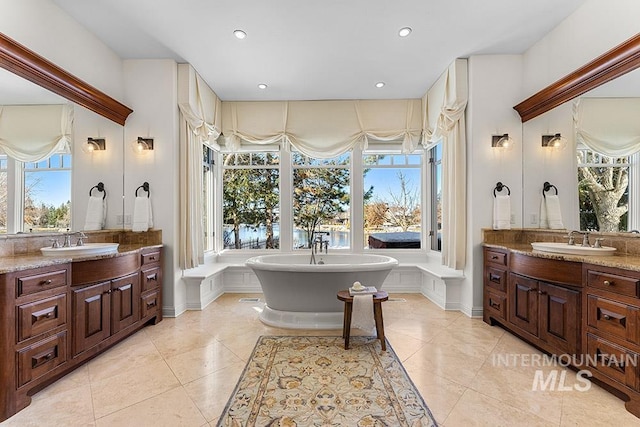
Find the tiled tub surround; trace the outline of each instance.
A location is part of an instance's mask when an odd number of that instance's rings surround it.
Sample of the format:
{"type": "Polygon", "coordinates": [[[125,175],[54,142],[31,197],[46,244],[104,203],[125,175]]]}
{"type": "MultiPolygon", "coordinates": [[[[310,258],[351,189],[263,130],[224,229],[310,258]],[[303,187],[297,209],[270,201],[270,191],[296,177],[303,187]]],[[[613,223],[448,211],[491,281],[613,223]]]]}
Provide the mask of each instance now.
{"type": "Polygon", "coordinates": [[[589,373],[601,384],[605,384],[622,397],[629,412],[640,418],[640,251],[640,236],[632,233],[594,233],[589,236],[604,238],[603,246],[614,246],[619,250],[612,256],[590,256],[561,254],[533,251],[530,243],[538,241],[555,242],[566,242],[567,231],[518,230],[502,231],[484,230],[483,265],[483,316],[485,322],[492,325],[497,324],[552,355],[569,356],[574,369],[589,373]]]}

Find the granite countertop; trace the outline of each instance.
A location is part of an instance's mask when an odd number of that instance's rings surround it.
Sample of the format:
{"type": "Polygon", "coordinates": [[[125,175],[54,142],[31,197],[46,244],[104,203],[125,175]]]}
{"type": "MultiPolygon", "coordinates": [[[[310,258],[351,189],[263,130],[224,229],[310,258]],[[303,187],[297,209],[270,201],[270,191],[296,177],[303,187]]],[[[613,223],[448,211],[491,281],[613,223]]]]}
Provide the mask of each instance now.
{"type": "Polygon", "coordinates": [[[74,262],[94,260],[108,258],[123,256],[137,252],[144,248],[160,248],[164,245],[136,244],[122,244],[118,246],[118,252],[113,254],[72,256],[64,256],[58,257],[50,256],[46,256],[36,253],[0,258],[0,274],[2,274],[30,269],[74,262]]]}
{"type": "Polygon", "coordinates": [[[618,268],[633,271],[640,272],[640,256],[615,253],[611,256],[607,256],[587,255],[589,256],[563,254],[537,251],[532,248],[531,244],[525,243],[483,243],[483,247],[502,249],[508,250],[514,253],[541,258],[551,259],[563,261],[569,261],[578,262],[607,267],[618,268]]]}

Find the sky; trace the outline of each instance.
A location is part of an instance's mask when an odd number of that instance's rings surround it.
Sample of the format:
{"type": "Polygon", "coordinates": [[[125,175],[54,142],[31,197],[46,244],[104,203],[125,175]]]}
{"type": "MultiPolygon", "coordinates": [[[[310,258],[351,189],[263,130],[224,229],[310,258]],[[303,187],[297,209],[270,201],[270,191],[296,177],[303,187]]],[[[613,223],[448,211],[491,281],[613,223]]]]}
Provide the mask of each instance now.
{"type": "Polygon", "coordinates": [[[31,181],[36,177],[42,177],[33,190],[32,198],[38,205],[41,202],[48,206],[52,205],[57,208],[71,199],[71,171],[50,171],[46,172],[42,171],[32,173],[27,171],[25,174],[26,186],[28,187],[31,181]]]}

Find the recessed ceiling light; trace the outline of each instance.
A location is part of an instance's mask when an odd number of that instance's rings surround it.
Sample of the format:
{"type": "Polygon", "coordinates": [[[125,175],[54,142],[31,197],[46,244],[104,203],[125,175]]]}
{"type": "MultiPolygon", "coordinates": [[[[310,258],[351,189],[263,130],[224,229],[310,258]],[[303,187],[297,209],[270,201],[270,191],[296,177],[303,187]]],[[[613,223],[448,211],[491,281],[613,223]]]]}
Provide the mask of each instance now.
{"type": "Polygon", "coordinates": [[[237,29],[236,31],[235,29],[233,33],[235,37],[239,39],[243,39],[246,38],[247,34],[243,30],[237,29]]]}
{"type": "Polygon", "coordinates": [[[401,37],[407,37],[412,31],[413,30],[409,27],[404,27],[399,30],[398,35],[401,37]]]}
{"type": "Polygon", "coordinates": [[[261,89],[266,89],[267,87],[267,85],[263,83],[259,84],[258,83],[258,88],[261,89]]]}
{"type": "Polygon", "coordinates": [[[378,88],[381,88],[385,86],[385,83],[383,82],[378,82],[374,85],[378,88]]]}

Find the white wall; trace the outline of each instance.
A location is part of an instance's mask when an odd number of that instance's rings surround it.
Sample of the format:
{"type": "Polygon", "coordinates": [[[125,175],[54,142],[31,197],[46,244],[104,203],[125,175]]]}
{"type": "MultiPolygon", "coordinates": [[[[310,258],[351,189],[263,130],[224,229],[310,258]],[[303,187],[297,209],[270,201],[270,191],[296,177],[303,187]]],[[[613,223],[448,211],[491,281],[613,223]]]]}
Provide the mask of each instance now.
{"type": "Polygon", "coordinates": [[[123,90],[122,61],[116,54],[89,31],[78,23],[52,2],[47,0],[0,0],[0,31],[79,78],[85,81],[118,100],[122,102],[123,90]]]}
{"type": "MultiPolygon", "coordinates": [[[[163,309],[166,315],[171,316],[178,315],[186,309],[186,290],[180,276],[177,259],[178,237],[178,167],[178,118],[177,95],[177,64],[172,60],[124,60],[125,89],[125,104],[134,110],[127,120],[124,133],[125,149],[125,175],[124,186],[125,216],[133,216],[134,201],[136,188],[145,182],[149,182],[153,214],[154,228],[162,230],[164,247],[163,309]],[[138,136],[154,138],[154,150],[141,156],[135,153],[131,146],[138,136]]],[[[146,194],[140,188],[138,195],[146,194]]],[[[125,228],[132,228],[129,223],[125,228]]]]}
{"type": "Polygon", "coordinates": [[[461,296],[463,311],[468,315],[480,315],[482,311],[482,228],[491,228],[492,224],[493,189],[499,180],[511,189],[511,207],[515,221],[512,227],[521,227],[522,190],[522,155],[521,124],[518,114],[512,107],[521,99],[522,57],[519,55],[484,55],[469,57],[469,100],[466,113],[467,121],[467,187],[468,237],[467,262],[461,296]],[[491,147],[491,136],[507,133],[514,139],[515,147],[509,151],[502,151],[491,147]]]}

